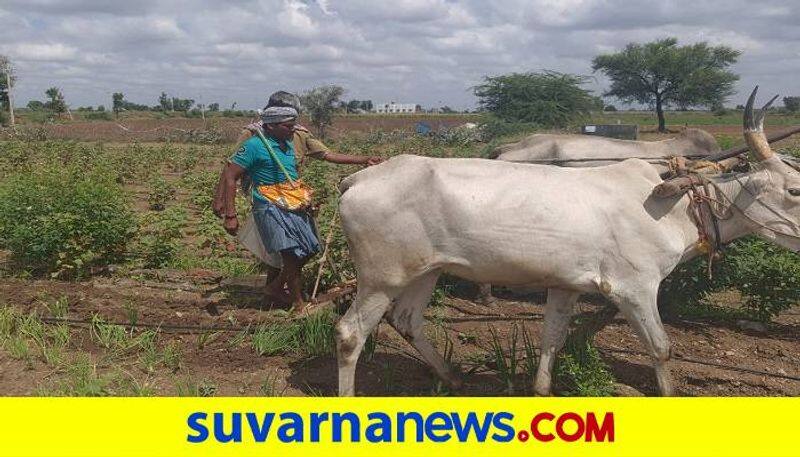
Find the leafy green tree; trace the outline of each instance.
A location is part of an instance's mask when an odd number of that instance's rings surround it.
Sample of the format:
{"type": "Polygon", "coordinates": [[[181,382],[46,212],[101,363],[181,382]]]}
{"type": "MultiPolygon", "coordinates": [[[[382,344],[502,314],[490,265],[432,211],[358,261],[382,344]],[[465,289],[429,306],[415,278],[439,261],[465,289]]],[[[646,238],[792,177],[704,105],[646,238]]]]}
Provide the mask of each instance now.
{"type": "Polygon", "coordinates": [[[171,106],[171,101],[167,94],[164,92],[162,92],[158,100],[161,111],[165,112],[169,110],[171,110],[172,104],[171,106]]]}
{"type": "Polygon", "coordinates": [[[120,112],[124,109],[124,94],[120,92],[116,93],[113,93],[112,98],[112,109],[114,113],[115,117],[118,117],[120,112]]]}
{"type": "Polygon", "coordinates": [[[208,106],[208,110],[211,112],[218,112],[220,107],[219,103],[210,103],[208,106]]]}
{"type": "Polygon", "coordinates": [[[364,100],[360,102],[359,108],[363,110],[368,112],[373,110],[373,102],[370,100],[364,100]]]}
{"type": "Polygon", "coordinates": [[[360,109],[361,103],[359,100],[351,100],[346,104],[347,112],[350,113],[354,113],[358,110],[360,109]]]}
{"type": "Polygon", "coordinates": [[[49,101],[45,103],[45,107],[59,114],[67,111],[67,106],[65,102],[64,97],[61,91],[58,87],[51,87],[44,92],[49,99],[49,101]]]}
{"type": "Polygon", "coordinates": [[[783,98],[783,102],[786,109],[790,112],[794,113],[800,111],[800,96],[790,96],[783,98]]]}
{"type": "Polygon", "coordinates": [[[193,99],[184,99],[173,97],[172,102],[173,111],[180,111],[187,112],[191,109],[195,102],[193,99]]]}
{"type": "Polygon", "coordinates": [[[311,123],[315,128],[319,136],[324,138],[325,134],[325,128],[332,124],[333,115],[339,102],[340,97],[345,93],[342,87],[334,85],[315,87],[305,92],[300,96],[301,104],[311,123]]]}
{"type": "Polygon", "coordinates": [[[741,52],[726,46],[713,47],[704,42],[678,47],[676,38],[667,38],[644,44],[630,43],[621,52],[599,55],[592,60],[593,70],[603,72],[612,82],[611,87],[604,95],[616,97],[626,103],[637,102],[654,106],[658,119],[660,132],[666,132],[664,108],[672,104],[683,107],[694,106],[720,106],[734,92],[733,84],[740,78],[726,68],[737,62],[741,52]]]}
{"type": "Polygon", "coordinates": [[[30,100],[27,105],[27,108],[33,111],[40,111],[44,109],[45,109],[45,104],[42,102],[38,100],[30,100]]]}
{"type": "Polygon", "coordinates": [[[551,71],[542,72],[515,73],[484,78],[484,83],[475,87],[474,92],[479,99],[480,108],[507,122],[521,122],[537,124],[542,126],[563,128],[588,115],[594,104],[594,100],[588,91],[580,87],[588,79],[581,76],[551,71]]]}

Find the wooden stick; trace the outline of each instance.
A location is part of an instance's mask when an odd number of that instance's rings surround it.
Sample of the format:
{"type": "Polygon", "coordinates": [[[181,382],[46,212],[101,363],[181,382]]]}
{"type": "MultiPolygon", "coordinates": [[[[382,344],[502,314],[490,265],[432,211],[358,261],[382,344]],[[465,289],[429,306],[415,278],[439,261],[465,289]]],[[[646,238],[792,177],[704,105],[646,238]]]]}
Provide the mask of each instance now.
{"type": "MultiPolygon", "coordinates": [[[[742,146],[725,150],[713,155],[706,157],[705,160],[716,161],[729,158],[749,152],[749,147],[745,145],[742,146]]],[[[773,143],[784,139],[795,134],[800,133],[800,127],[795,127],[791,129],[771,136],[767,138],[768,143],[773,143]]]]}
{"type": "Polygon", "coordinates": [[[335,229],[335,225],[338,214],[338,205],[337,205],[333,216],[331,220],[329,230],[326,239],[323,252],[321,257],[317,274],[314,287],[312,293],[311,300],[313,301],[316,297],[323,270],[324,270],[325,262],[327,258],[329,250],[329,246],[332,240],[333,233],[335,229]]]}

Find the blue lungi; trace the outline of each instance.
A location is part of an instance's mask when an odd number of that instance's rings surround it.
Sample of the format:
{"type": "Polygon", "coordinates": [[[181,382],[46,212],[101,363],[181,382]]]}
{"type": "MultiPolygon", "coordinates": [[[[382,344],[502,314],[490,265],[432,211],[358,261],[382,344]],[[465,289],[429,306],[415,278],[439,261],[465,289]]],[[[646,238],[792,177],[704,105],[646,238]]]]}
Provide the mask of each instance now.
{"type": "Polygon", "coordinates": [[[271,203],[254,200],[253,205],[253,213],[259,234],[267,251],[276,252],[288,251],[299,258],[308,257],[320,251],[320,245],[316,231],[316,227],[312,218],[308,212],[294,212],[283,210],[271,203]]]}

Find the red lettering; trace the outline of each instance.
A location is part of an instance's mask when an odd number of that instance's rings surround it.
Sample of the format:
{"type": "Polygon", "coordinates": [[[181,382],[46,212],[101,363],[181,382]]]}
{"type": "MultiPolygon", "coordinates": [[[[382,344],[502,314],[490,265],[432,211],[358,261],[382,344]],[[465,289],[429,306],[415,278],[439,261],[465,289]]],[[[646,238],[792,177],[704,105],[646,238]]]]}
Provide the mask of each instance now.
{"type": "Polygon", "coordinates": [[[578,414],[570,412],[564,414],[559,417],[556,423],[556,432],[563,441],[570,442],[576,441],[583,436],[585,429],[585,425],[583,419],[578,414]],[[571,434],[567,433],[564,429],[564,424],[571,420],[577,424],[577,430],[571,434]]]}
{"type": "Polygon", "coordinates": [[[532,419],[531,424],[531,431],[536,440],[542,442],[547,442],[551,441],[555,439],[554,435],[550,434],[551,433],[543,434],[538,430],[538,424],[542,421],[551,421],[556,417],[552,414],[547,412],[543,412],[538,414],[532,419]]]}
{"type": "Polygon", "coordinates": [[[600,442],[606,441],[609,442],[614,442],[615,436],[614,413],[605,413],[603,420],[602,425],[598,424],[595,414],[591,412],[587,414],[586,427],[586,434],[585,438],[586,442],[590,442],[594,440],[600,442]]]}

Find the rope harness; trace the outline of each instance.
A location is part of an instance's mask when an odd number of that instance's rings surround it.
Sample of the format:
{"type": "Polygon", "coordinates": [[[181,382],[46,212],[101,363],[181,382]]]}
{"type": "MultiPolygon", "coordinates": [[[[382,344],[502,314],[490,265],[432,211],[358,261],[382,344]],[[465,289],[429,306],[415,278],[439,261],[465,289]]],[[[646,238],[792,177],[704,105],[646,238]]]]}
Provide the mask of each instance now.
{"type": "Polygon", "coordinates": [[[708,278],[712,279],[713,262],[717,259],[721,258],[723,245],[719,228],[719,220],[731,218],[730,208],[722,210],[728,214],[723,214],[715,210],[711,203],[720,203],[712,197],[709,188],[710,180],[698,173],[689,174],[690,185],[687,191],[689,199],[689,214],[698,231],[698,249],[708,255],[707,272],[708,278]],[[709,224],[708,220],[713,230],[709,230],[709,224]]]}
{"type": "MultiPolygon", "coordinates": [[[[686,193],[689,198],[689,214],[698,231],[698,238],[697,249],[708,255],[708,262],[707,273],[711,280],[713,261],[721,257],[723,248],[726,243],[722,239],[720,234],[719,221],[729,220],[733,215],[735,210],[755,226],[778,235],[796,239],[800,239],[800,234],[786,232],[768,226],[749,215],[746,210],[738,206],[723,190],[718,184],[708,176],[694,170],[689,171],[684,167],[678,166],[677,171],[678,176],[688,179],[686,193]]],[[[734,174],[733,178],[739,183],[743,192],[747,192],[754,202],[766,209],[787,224],[796,225],[793,221],[764,201],[748,187],[747,182],[742,181],[739,174],[734,174]]]]}

